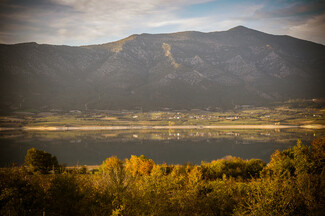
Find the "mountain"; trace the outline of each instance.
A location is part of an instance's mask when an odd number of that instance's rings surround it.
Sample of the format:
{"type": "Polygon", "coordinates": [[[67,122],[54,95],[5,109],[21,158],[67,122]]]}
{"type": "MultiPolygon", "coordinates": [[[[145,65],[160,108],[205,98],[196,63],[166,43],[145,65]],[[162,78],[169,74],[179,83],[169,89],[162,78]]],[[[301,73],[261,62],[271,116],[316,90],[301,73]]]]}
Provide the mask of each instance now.
{"type": "Polygon", "coordinates": [[[324,98],[325,94],[324,80],[325,56],[325,46],[287,36],[271,35],[244,27],[238,26],[227,31],[206,33],[193,31],[165,34],[149,34],[133,35],[119,41],[105,44],[78,47],[47,45],[40,45],[36,43],[27,43],[11,45],[0,45],[0,80],[1,84],[0,103],[1,111],[32,108],[40,110],[59,109],[129,109],[140,108],[157,110],[165,107],[177,109],[186,108],[229,107],[246,104],[264,105],[277,101],[298,98],[324,98]]]}

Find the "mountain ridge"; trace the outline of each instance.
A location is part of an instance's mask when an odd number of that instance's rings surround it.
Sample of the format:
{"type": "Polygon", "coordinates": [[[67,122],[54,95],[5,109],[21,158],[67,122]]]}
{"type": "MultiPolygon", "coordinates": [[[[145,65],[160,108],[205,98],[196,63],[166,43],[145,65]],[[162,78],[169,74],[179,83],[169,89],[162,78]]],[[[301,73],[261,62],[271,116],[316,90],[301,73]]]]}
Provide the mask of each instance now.
{"type": "Polygon", "coordinates": [[[54,45],[31,43],[23,43],[12,45],[0,45],[0,75],[1,80],[0,109],[4,111],[29,108],[46,109],[132,109],[140,107],[146,109],[160,109],[164,107],[175,108],[201,108],[230,107],[242,104],[250,104],[261,105],[293,98],[302,98],[325,97],[323,84],[325,63],[325,46],[311,42],[289,37],[268,34],[241,26],[237,26],[227,31],[205,33],[193,31],[180,32],[168,34],[148,34],[132,35],[119,41],[96,45],[79,46],[54,45]]]}
{"type": "Polygon", "coordinates": [[[240,25],[238,25],[227,30],[219,31],[204,32],[192,30],[176,32],[168,33],[149,33],[133,34],[121,39],[114,41],[98,44],[92,44],[84,45],[74,46],[63,44],[55,44],[39,43],[35,41],[17,43],[13,43],[9,44],[0,43],[0,45],[11,45],[28,44],[45,45],[58,46],[79,47],[99,46],[117,42],[124,40],[128,38],[136,36],[149,35],[169,35],[187,33],[199,33],[204,34],[219,33],[232,31],[243,30],[247,30],[264,34],[281,37],[286,37],[298,40],[320,45],[325,46],[324,44],[318,43],[313,41],[309,41],[305,39],[302,39],[298,38],[288,35],[279,35],[275,34],[267,33],[240,25]]]}

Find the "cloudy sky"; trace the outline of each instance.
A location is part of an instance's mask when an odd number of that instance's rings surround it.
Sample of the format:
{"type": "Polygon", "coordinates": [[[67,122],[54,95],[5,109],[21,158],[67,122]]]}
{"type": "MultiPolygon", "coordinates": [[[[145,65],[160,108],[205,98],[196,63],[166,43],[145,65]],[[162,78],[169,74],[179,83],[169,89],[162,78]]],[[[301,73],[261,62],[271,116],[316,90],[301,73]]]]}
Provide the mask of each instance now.
{"type": "Polygon", "coordinates": [[[39,43],[75,45],[99,44],[121,39],[132,34],[149,33],[166,33],[192,30],[206,32],[227,30],[238,25],[242,25],[251,28],[273,34],[285,34],[319,43],[325,44],[325,1],[264,0],[252,0],[248,1],[238,0],[0,0],[0,43],[16,43],[33,41],[39,43]]]}

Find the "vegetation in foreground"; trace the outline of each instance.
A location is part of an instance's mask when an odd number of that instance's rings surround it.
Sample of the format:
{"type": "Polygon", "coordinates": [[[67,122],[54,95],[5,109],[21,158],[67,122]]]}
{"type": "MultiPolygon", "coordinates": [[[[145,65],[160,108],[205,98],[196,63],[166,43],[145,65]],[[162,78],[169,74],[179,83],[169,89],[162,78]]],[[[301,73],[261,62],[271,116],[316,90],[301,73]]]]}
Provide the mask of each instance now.
{"type": "Polygon", "coordinates": [[[323,215],[325,207],[325,137],[313,141],[311,146],[305,146],[298,140],[297,145],[290,149],[274,152],[269,165],[258,159],[244,160],[230,156],[223,159],[210,162],[203,162],[199,165],[186,164],[182,165],[154,164],[154,161],[143,156],[133,156],[129,159],[121,160],[116,157],[107,158],[97,171],[89,171],[85,168],[69,170],[58,164],[56,158],[48,153],[31,148],[26,155],[24,166],[1,169],[0,174],[0,215],[7,215],[282,215],[323,215]]]}

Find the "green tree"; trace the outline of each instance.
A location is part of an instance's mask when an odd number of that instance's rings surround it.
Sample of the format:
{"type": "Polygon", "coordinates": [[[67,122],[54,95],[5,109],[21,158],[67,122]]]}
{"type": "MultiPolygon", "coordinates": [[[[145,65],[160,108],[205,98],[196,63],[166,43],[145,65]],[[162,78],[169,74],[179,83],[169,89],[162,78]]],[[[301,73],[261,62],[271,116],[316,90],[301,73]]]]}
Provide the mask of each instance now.
{"type": "Polygon", "coordinates": [[[52,170],[58,173],[59,167],[58,161],[56,157],[51,155],[51,154],[44,151],[38,150],[34,148],[30,148],[27,152],[24,163],[28,170],[34,172],[39,172],[43,174],[45,174],[50,173],[48,172],[52,170]]]}

